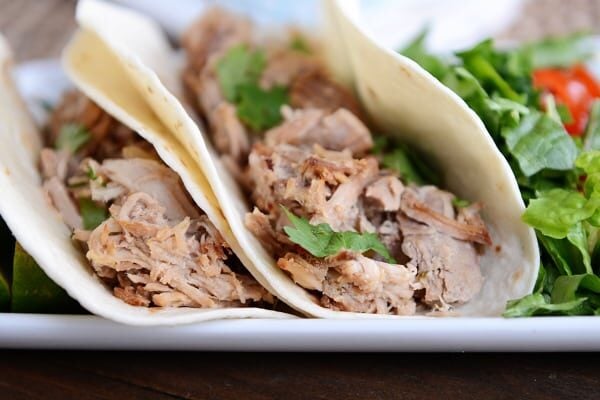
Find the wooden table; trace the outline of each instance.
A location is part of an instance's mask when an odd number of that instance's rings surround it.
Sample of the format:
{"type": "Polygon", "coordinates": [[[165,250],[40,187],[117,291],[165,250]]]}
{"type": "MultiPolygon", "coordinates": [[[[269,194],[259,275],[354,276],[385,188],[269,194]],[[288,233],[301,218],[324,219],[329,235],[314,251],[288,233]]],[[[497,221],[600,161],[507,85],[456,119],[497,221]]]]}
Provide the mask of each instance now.
{"type": "MultiPolygon", "coordinates": [[[[492,354],[466,355],[388,354],[384,355],[209,353],[0,351],[0,399],[115,399],[258,399],[283,398],[287,400],[341,398],[346,400],[385,398],[426,399],[435,397],[477,399],[503,399],[600,398],[600,366],[595,355],[500,355],[492,354]]],[[[0,31],[6,35],[14,48],[17,60],[57,56],[75,27],[72,16],[75,2],[62,0],[0,0],[0,31]]]]}

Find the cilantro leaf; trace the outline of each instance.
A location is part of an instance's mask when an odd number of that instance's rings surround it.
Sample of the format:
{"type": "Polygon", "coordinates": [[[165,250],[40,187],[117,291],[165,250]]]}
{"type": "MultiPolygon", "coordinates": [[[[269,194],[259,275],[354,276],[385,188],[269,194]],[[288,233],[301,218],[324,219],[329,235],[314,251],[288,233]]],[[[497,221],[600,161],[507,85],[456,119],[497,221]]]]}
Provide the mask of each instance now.
{"type": "Polygon", "coordinates": [[[62,126],[55,143],[55,148],[59,150],[66,150],[74,154],[91,139],[91,134],[85,126],[75,123],[69,123],[62,126]]]}
{"type": "Polygon", "coordinates": [[[311,49],[310,46],[307,41],[302,35],[296,34],[296,36],[295,34],[290,42],[290,49],[297,51],[302,53],[309,54],[311,53],[311,49]]]}
{"type": "Polygon", "coordinates": [[[238,87],[239,101],[237,104],[237,116],[254,131],[261,132],[277,125],[282,121],[282,118],[280,110],[283,105],[289,103],[287,91],[284,87],[276,86],[269,90],[264,90],[255,84],[245,84],[238,87]]]}
{"type": "Polygon", "coordinates": [[[84,229],[88,230],[92,230],[99,226],[103,222],[108,218],[108,214],[106,208],[100,206],[95,202],[90,199],[84,198],[79,199],[79,206],[83,221],[84,229]]]}
{"type": "Polygon", "coordinates": [[[324,223],[316,225],[312,225],[304,218],[298,217],[292,213],[285,207],[281,206],[283,210],[293,226],[287,226],[283,229],[292,242],[296,243],[306,250],[315,257],[325,257],[337,254],[344,249],[361,253],[371,250],[381,255],[389,263],[397,263],[387,249],[374,233],[340,232],[334,232],[329,225],[324,223]]]}
{"type": "Polygon", "coordinates": [[[469,206],[470,204],[471,203],[467,200],[456,197],[452,199],[452,203],[454,207],[459,208],[464,208],[469,206]]]}
{"type": "Polygon", "coordinates": [[[218,62],[216,68],[217,77],[222,91],[226,99],[231,102],[237,102],[239,95],[239,88],[244,85],[251,84],[258,82],[266,63],[265,57],[263,51],[252,51],[245,45],[240,45],[231,48],[218,62]]]}

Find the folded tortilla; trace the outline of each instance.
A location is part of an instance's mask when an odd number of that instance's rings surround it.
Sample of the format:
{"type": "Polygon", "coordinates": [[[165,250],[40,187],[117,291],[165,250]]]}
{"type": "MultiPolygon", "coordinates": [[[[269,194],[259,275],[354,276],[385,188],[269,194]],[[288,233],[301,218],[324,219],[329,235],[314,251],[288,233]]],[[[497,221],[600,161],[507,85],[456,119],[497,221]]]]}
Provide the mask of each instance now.
{"type": "MultiPolygon", "coordinates": [[[[0,37],[0,180],[0,213],[23,248],[30,253],[47,275],[66,290],[70,296],[92,313],[123,323],[135,325],[171,325],[226,318],[290,318],[290,315],[266,309],[251,307],[177,308],[132,306],[114,296],[93,271],[84,253],[72,239],[72,232],[65,224],[65,219],[51,204],[42,188],[42,179],[38,167],[42,142],[40,133],[32,121],[11,79],[11,55],[7,43],[0,37]]],[[[69,69],[79,88],[95,101],[99,106],[150,143],[161,160],[178,175],[191,198],[235,253],[244,256],[221,211],[214,195],[202,173],[190,166],[195,162],[167,128],[151,111],[124,74],[118,74],[120,66],[109,58],[103,59],[99,70],[91,70],[94,74],[93,83],[88,82],[85,74],[77,74],[69,69]],[[119,102],[113,102],[106,93],[119,91],[119,102]]],[[[94,55],[104,56],[101,42],[94,43],[99,47],[88,48],[85,35],[77,35],[66,52],[66,58],[84,55],[93,48],[94,55]]]]}
{"type": "MultiPolygon", "coordinates": [[[[454,309],[451,316],[499,316],[504,309],[507,300],[521,297],[532,290],[537,275],[539,255],[534,232],[519,220],[524,208],[514,175],[475,114],[455,95],[436,81],[414,62],[380,47],[356,26],[344,2],[326,1],[325,5],[328,36],[324,38],[325,48],[330,51],[328,59],[335,62],[331,70],[342,73],[341,79],[352,83],[357,88],[363,107],[376,125],[420,150],[439,167],[447,187],[459,196],[484,204],[483,215],[495,246],[486,250],[480,261],[484,284],[478,295],[467,303],[454,309]]],[[[78,5],[77,20],[89,39],[103,43],[151,109],[186,149],[212,189],[243,252],[247,267],[262,284],[290,306],[307,315],[326,318],[395,318],[391,316],[337,311],[320,306],[309,292],[297,285],[276,265],[272,256],[245,226],[244,218],[249,209],[233,178],[215,155],[202,131],[179,100],[181,96],[176,82],[178,74],[176,58],[156,25],[142,15],[94,0],[83,0],[78,5]]],[[[109,97],[117,104],[123,94],[113,92],[109,97]]],[[[73,69],[81,70],[72,59],[73,69]]]]}

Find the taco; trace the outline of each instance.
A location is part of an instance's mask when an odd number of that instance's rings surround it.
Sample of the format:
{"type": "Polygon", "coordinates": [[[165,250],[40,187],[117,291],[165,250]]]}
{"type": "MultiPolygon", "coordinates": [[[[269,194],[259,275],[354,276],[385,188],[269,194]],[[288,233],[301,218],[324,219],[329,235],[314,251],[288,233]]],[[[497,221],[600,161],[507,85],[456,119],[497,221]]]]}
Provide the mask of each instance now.
{"type": "Polygon", "coordinates": [[[303,313],[319,317],[340,318],[425,314],[448,315],[500,315],[507,300],[531,291],[535,281],[539,259],[534,233],[518,220],[523,208],[514,176],[491,140],[469,124],[461,125],[467,119],[456,99],[434,86],[414,63],[380,49],[339,13],[336,4],[327,2],[330,34],[321,46],[299,33],[265,35],[244,18],[218,9],[210,10],[189,28],[181,41],[188,57],[181,74],[187,98],[203,121],[196,124],[179,100],[181,93],[171,81],[178,68],[168,60],[168,50],[155,25],[140,15],[92,0],[79,3],[78,23],[107,46],[157,115],[187,148],[210,184],[235,235],[257,276],[280,299],[303,313]],[[331,71],[341,70],[359,90],[360,99],[335,79],[331,71]],[[324,61],[333,59],[332,54],[345,54],[336,69],[329,69],[324,61]],[[368,72],[368,61],[385,62],[376,75],[368,72]],[[438,165],[440,184],[426,172],[429,165],[438,165]],[[367,58],[347,49],[359,42],[367,58]],[[373,128],[383,130],[388,136],[372,135],[373,128]],[[412,148],[418,148],[426,157],[420,159],[412,148]],[[398,138],[415,147],[399,145],[398,138]]]}
{"type": "MultiPolygon", "coordinates": [[[[43,130],[39,132],[29,118],[10,78],[10,56],[7,44],[0,40],[1,92],[0,152],[1,186],[0,212],[17,239],[51,278],[91,312],[124,323],[146,325],[186,323],[217,318],[283,318],[289,315],[273,311],[274,297],[253,278],[236,255],[240,250],[203,176],[187,169],[193,163],[187,153],[157,118],[149,118],[141,124],[124,111],[129,107],[136,112],[147,109],[143,101],[130,96],[123,108],[112,103],[82,80],[78,81],[81,90],[68,90],[54,107],[43,130]]],[[[122,93],[135,91],[127,80],[114,81],[122,93]]],[[[104,63],[105,75],[118,64],[104,63]]],[[[76,38],[70,51],[76,51],[76,38]]]]}

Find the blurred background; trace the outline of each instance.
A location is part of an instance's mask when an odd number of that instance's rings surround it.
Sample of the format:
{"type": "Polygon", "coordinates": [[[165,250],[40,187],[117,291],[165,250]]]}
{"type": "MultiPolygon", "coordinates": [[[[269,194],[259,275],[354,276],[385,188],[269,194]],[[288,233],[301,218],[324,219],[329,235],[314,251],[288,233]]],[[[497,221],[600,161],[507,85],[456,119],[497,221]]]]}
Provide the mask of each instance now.
{"type": "MultiPolygon", "coordinates": [[[[447,51],[467,46],[488,36],[512,40],[533,40],[547,35],[583,31],[600,33],[600,0],[497,0],[491,1],[469,0],[363,0],[361,18],[375,36],[390,47],[399,47],[426,26],[430,26],[429,45],[434,51],[447,51]]],[[[73,13],[76,2],[72,0],[0,0],[0,31],[7,36],[15,51],[17,62],[38,58],[56,57],[75,28],[73,13]]],[[[163,0],[119,0],[121,2],[146,11],[158,18],[172,36],[176,36],[196,13],[194,11],[211,4],[224,3],[233,8],[248,12],[255,18],[268,22],[275,20],[291,20],[300,24],[316,24],[317,0],[308,0],[297,2],[270,0],[249,1],[237,0],[179,0],[171,2],[165,10],[163,0]]]]}

